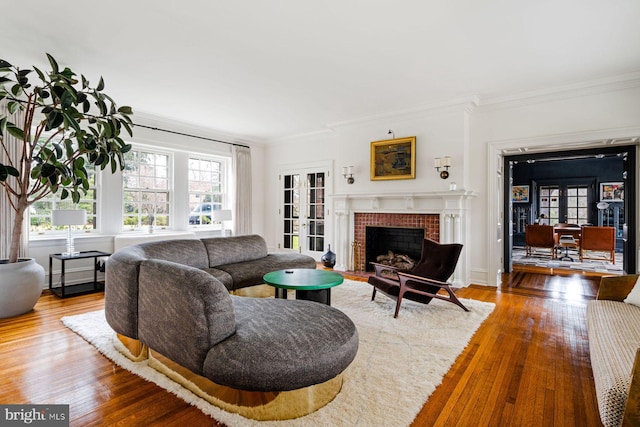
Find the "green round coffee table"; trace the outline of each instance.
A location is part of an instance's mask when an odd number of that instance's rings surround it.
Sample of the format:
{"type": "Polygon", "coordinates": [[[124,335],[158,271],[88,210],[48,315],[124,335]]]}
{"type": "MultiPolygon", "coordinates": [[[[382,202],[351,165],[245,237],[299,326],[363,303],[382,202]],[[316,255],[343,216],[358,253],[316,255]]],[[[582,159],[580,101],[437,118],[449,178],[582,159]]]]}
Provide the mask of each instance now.
{"type": "Polygon", "coordinates": [[[331,271],[311,269],[286,269],[268,273],[263,276],[265,283],[275,288],[275,297],[287,299],[287,290],[291,289],[296,291],[296,299],[309,300],[331,305],[331,288],[341,284],[344,279],[342,275],[331,271]]]}

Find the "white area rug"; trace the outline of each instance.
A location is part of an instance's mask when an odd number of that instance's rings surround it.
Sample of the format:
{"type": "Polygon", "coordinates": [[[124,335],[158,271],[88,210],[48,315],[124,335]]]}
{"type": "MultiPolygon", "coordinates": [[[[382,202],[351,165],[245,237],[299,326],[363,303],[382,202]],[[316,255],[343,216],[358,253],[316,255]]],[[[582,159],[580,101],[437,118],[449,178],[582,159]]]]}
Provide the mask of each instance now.
{"type": "Polygon", "coordinates": [[[427,305],[403,301],[398,319],[393,318],[395,302],[379,293],[374,302],[370,302],[372,287],[366,283],[346,280],[343,284],[332,289],[332,305],[346,313],[356,324],[359,335],[359,351],[354,361],[345,372],[343,388],[334,400],[316,412],[295,420],[258,422],[218,409],[148,366],[146,361],[135,363],[124,357],[114,348],[113,341],[115,335],[106,322],[103,311],[61,318],[63,323],[95,346],[98,350],[118,365],[166,389],[219,421],[231,426],[403,426],[409,425],[463,350],[477,329],[493,310],[494,304],[474,300],[462,299],[471,312],[465,312],[454,304],[436,300],[427,305]]]}

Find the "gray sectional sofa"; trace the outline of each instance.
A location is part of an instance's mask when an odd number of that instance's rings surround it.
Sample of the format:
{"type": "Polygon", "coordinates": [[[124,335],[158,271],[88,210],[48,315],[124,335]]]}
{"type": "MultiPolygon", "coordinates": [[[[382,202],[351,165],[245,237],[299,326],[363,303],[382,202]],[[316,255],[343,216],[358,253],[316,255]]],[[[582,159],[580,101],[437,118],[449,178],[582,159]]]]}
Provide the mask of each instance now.
{"type": "Polygon", "coordinates": [[[110,308],[106,319],[115,331],[128,337],[137,339],[138,305],[138,278],[140,262],[150,259],[170,261],[182,265],[197,268],[214,277],[230,291],[264,283],[262,277],[269,272],[289,268],[316,268],[316,261],[311,257],[295,253],[269,253],[265,240],[259,235],[177,240],[152,242],[126,247],[117,251],[109,258],[105,281],[107,286],[105,293],[105,304],[110,308]]]}
{"type": "Polygon", "coordinates": [[[117,345],[124,354],[135,360],[149,359],[149,364],[215,405],[253,419],[268,420],[296,418],[316,410],[330,402],[341,389],[343,372],[355,357],[358,347],[358,335],[354,324],[344,313],[330,306],[309,301],[243,297],[229,294],[231,290],[263,283],[262,276],[271,271],[290,268],[316,268],[312,258],[296,254],[269,254],[263,239],[256,235],[195,240],[175,240],[141,244],[116,251],[107,262],[105,285],[105,313],[108,322],[118,335],[117,345]]]}

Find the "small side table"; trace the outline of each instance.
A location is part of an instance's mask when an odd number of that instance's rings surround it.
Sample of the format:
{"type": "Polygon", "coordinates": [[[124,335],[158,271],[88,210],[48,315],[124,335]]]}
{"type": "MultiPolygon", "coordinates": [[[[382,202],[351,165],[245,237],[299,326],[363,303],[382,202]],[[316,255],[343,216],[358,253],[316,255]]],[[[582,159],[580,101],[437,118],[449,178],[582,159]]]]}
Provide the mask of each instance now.
{"type": "Polygon", "coordinates": [[[49,254],[49,288],[53,293],[62,298],[102,291],[103,287],[97,280],[97,274],[100,268],[100,264],[98,260],[101,257],[109,256],[112,254],[99,251],[83,251],[76,255],[49,254]],[[88,282],[69,286],[65,286],[65,264],[67,261],[83,259],[89,259],[94,258],[94,273],[93,282],[88,282]],[[60,287],[53,287],[53,258],[61,261],[60,287]]]}

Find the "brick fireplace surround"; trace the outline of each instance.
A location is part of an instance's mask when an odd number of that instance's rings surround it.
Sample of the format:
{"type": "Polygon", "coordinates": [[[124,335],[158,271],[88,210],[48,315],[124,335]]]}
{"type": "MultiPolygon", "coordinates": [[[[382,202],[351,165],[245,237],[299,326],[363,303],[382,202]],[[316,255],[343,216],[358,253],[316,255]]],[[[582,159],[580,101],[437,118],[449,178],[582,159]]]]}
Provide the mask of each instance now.
{"type": "Polygon", "coordinates": [[[425,237],[439,242],[440,233],[439,214],[421,214],[381,213],[369,212],[371,213],[364,213],[356,212],[354,215],[354,241],[360,243],[360,250],[356,252],[356,257],[354,267],[357,271],[365,271],[366,226],[371,226],[413,228],[420,228],[425,230],[425,237]]]}

